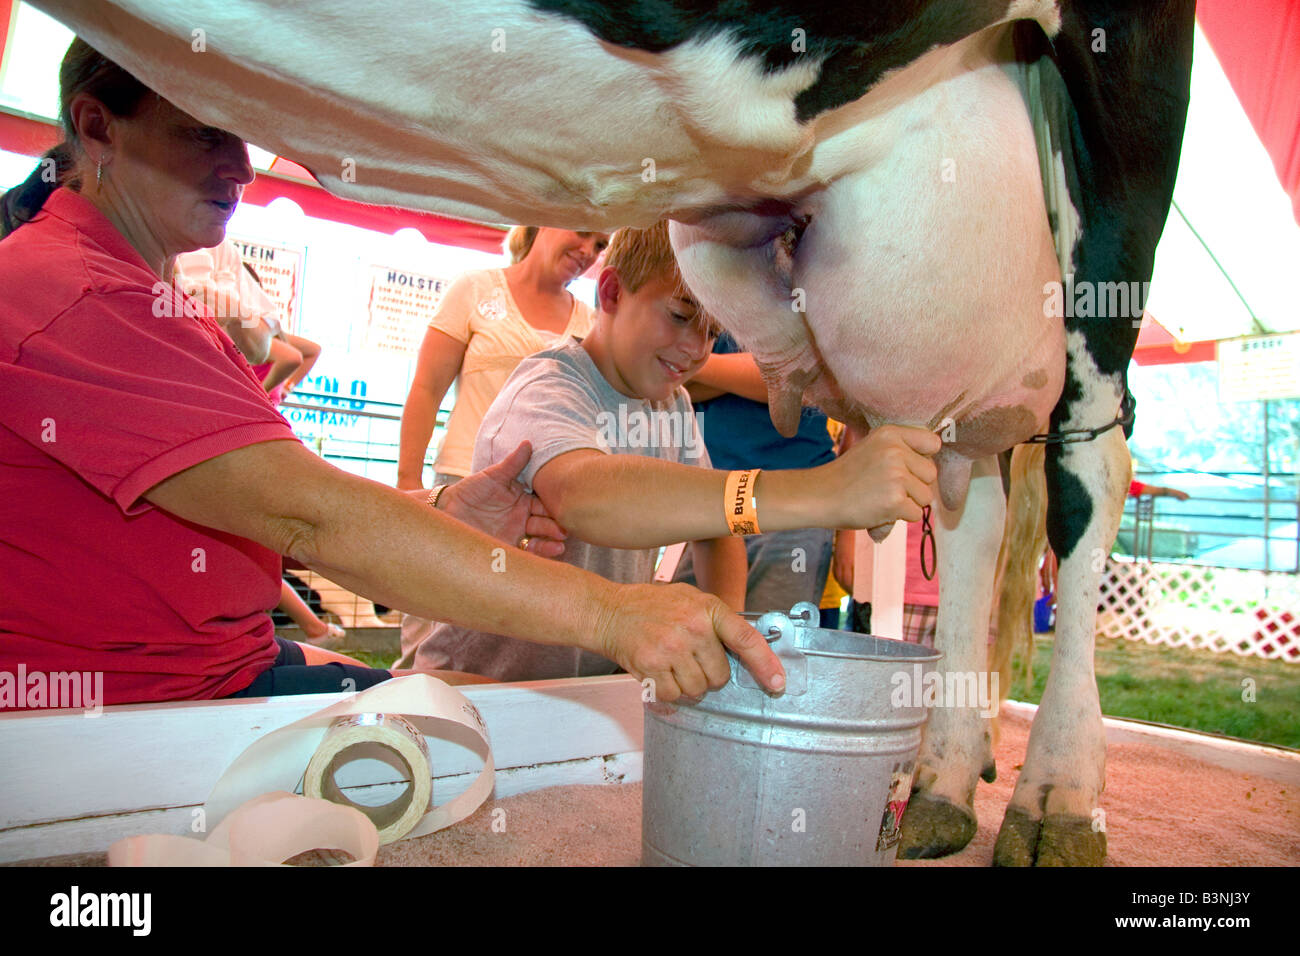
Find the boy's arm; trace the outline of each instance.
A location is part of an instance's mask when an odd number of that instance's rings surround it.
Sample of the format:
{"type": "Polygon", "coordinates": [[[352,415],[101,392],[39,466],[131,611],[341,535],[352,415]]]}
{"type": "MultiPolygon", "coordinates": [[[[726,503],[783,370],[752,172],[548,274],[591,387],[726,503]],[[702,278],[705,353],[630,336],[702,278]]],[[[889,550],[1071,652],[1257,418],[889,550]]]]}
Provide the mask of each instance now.
{"type": "MultiPolygon", "coordinates": [[[[568,531],[591,544],[608,547],[641,548],[730,536],[722,506],[727,473],[633,455],[612,455],[588,448],[563,453],[544,463],[533,478],[533,488],[555,520],[568,531]]],[[[929,459],[941,446],[938,436],[923,429],[883,426],[835,461],[810,469],[762,472],[755,485],[758,523],[765,532],[811,527],[870,528],[897,520],[920,521],[922,507],[930,503],[937,469],[929,459]]]]}
{"type": "Polygon", "coordinates": [[[691,384],[701,385],[700,394],[710,397],[709,392],[737,394],[748,399],[766,404],[768,399],[768,389],[751,353],[713,353],[709,357],[687,386],[694,401],[706,400],[696,397],[696,391],[691,389],[691,384]]]}
{"type": "Polygon", "coordinates": [[[736,612],[744,611],[747,584],[747,555],[743,539],[729,536],[724,538],[706,539],[692,542],[694,571],[699,589],[717,596],[736,612]]]}

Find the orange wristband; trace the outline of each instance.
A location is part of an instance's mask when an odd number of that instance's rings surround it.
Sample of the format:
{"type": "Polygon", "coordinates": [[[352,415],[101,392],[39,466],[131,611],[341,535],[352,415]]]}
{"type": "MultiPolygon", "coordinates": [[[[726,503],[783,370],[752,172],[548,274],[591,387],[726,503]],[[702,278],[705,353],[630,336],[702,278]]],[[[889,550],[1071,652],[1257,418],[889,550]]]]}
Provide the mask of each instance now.
{"type": "Polygon", "coordinates": [[[754,492],[757,477],[760,472],[760,468],[741,471],[732,471],[727,476],[724,493],[724,514],[731,535],[755,535],[761,533],[758,525],[756,496],[754,492]]]}

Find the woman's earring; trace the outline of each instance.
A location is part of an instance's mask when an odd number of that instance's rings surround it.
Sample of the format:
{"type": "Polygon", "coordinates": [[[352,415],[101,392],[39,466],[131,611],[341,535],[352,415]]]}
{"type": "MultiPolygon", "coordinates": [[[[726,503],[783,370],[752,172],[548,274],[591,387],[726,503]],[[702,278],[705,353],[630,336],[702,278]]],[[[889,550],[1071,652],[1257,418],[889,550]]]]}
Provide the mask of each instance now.
{"type": "Polygon", "coordinates": [[[102,156],[97,162],[96,182],[97,190],[102,186],[102,156]]]}

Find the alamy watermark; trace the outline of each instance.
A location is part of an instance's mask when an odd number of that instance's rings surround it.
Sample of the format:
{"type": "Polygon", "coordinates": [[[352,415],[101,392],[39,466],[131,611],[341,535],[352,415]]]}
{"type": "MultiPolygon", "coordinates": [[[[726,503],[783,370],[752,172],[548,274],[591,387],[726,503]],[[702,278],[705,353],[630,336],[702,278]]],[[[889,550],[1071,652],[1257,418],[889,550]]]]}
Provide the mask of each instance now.
{"type": "Polygon", "coordinates": [[[73,885],[67,893],[57,893],[50,897],[51,910],[49,920],[52,927],[130,927],[134,936],[148,936],[151,931],[151,893],[147,892],[82,892],[78,885],[73,885]]]}
{"type": "Polygon", "coordinates": [[[641,407],[620,403],[617,412],[605,410],[596,414],[596,424],[601,447],[607,449],[681,449],[683,459],[699,458],[705,449],[700,427],[703,413],[671,409],[662,410],[651,407],[641,407]]]}
{"type": "Polygon", "coordinates": [[[1076,282],[1073,273],[1064,275],[1064,282],[1048,282],[1043,285],[1043,315],[1049,318],[1127,318],[1139,327],[1150,289],[1150,282],[1076,282]]]}
{"type": "Polygon", "coordinates": [[[179,285],[169,284],[160,280],[154,283],[151,291],[153,295],[152,313],[155,318],[198,318],[206,312],[217,321],[238,319],[242,328],[255,328],[262,319],[261,315],[253,313],[242,307],[238,291],[232,288],[186,289],[179,285]]]}
{"type": "Polygon", "coordinates": [[[910,671],[897,671],[891,675],[891,706],[899,708],[907,707],[978,708],[982,717],[995,717],[1000,706],[999,685],[999,673],[995,671],[957,671],[941,672],[935,669],[925,673],[920,663],[912,665],[910,671]]]}
{"type": "Polygon", "coordinates": [[[11,709],[83,709],[85,717],[99,717],[103,709],[103,672],[77,671],[28,671],[25,664],[20,663],[16,672],[0,671],[0,712],[11,709]]]}

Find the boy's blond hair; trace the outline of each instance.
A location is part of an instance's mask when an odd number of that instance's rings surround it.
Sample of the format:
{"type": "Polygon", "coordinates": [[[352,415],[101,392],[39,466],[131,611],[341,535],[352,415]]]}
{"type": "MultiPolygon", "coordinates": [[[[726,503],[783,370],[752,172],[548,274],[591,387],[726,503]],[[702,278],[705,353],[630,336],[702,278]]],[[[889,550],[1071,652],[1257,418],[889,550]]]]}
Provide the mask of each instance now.
{"type": "Polygon", "coordinates": [[[650,281],[666,278],[675,286],[673,295],[695,306],[697,321],[703,324],[710,334],[716,336],[719,328],[683,282],[668,236],[668,224],[666,220],[661,221],[645,229],[623,228],[614,233],[605,252],[604,266],[616,270],[623,288],[634,294],[650,281]]]}

